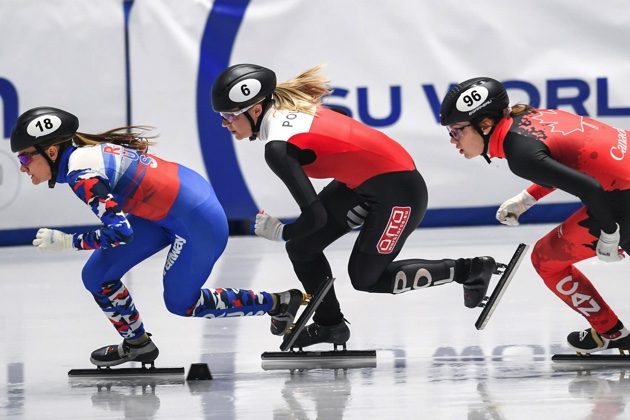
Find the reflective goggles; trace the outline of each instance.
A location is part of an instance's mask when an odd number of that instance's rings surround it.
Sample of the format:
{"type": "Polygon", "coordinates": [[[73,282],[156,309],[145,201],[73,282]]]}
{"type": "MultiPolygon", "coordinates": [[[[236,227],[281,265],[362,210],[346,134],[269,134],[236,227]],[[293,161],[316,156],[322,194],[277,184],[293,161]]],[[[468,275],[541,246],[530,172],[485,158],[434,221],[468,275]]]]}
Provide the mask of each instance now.
{"type": "Polygon", "coordinates": [[[36,150],[37,151],[28,152],[24,152],[17,155],[17,157],[21,165],[25,166],[30,164],[33,160],[33,156],[36,155],[40,154],[40,152],[36,150]]]}
{"type": "Polygon", "coordinates": [[[454,140],[459,140],[463,136],[463,132],[465,128],[471,126],[471,124],[468,124],[463,126],[457,127],[452,127],[450,126],[446,127],[450,137],[456,139],[454,140]]]}
{"type": "Polygon", "coordinates": [[[224,119],[229,123],[233,123],[239,115],[240,115],[246,112],[259,102],[258,102],[251,105],[237,111],[231,112],[219,112],[220,116],[224,119]]]}

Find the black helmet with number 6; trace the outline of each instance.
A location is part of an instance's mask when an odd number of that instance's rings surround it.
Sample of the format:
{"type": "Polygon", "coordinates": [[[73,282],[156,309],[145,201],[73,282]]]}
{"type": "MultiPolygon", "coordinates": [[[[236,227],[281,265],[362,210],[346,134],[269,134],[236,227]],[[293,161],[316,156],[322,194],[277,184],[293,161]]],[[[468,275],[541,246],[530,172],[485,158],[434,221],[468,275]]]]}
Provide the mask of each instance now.
{"type": "Polygon", "coordinates": [[[459,122],[467,121],[474,122],[479,122],[485,117],[489,117],[496,121],[502,117],[504,111],[509,105],[509,99],[503,84],[496,80],[488,77],[478,77],[461,82],[450,90],[443,99],[440,110],[440,121],[441,125],[446,126],[459,122]]]}
{"type": "Polygon", "coordinates": [[[37,107],[29,110],[20,115],[12,132],[10,142],[12,152],[17,152],[32,146],[38,148],[42,148],[70,140],[76,132],[79,126],[79,121],[76,116],[66,111],[57,108],[49,107],[37,107]]]}
{"type": "Polygon", "coordinates": [[[212,107],[215,112],[228,112],[240,110],[261,101],[266,98],[271,96],[276,86],[276,74],[271,70],[261,66],[253,64],[238,64],[227,68],[215,79],[212,88],[212,107]]]}

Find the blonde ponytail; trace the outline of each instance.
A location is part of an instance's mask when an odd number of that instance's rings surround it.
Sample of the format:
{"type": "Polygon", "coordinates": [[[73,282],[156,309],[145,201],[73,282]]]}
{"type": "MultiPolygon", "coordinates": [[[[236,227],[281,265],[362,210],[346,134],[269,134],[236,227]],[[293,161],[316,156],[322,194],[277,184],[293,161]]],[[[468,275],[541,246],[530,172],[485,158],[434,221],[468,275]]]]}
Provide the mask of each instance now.
{"type": "Polygon", "coordinates": [[[322,103],[322,98],[331,93],[330,81],[321,74],[324,65],[318,65],[307,70],[291,80],[278,84],[273,93],[275,108],[280,110],[284,109],[313,114],[317,106],[322,103]]]}

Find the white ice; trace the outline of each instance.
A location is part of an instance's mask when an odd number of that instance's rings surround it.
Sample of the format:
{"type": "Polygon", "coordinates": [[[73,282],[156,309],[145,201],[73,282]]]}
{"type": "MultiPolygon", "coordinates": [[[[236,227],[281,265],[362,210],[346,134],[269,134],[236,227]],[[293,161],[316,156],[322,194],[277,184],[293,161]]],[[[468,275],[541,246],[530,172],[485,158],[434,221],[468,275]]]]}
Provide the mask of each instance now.
{"type": "MultiPolygon", "coordinates": [[[[355,235],[351,234],[331,246],[326,252],[337,279],[336,290],[352,332],[348,349],[377,351],[377,367],[342,370],[319,369],[302,371],[262,370],[260,355],[266,351],[277,351],[281,339],[270,334],[268,316],[209,320],[181,318],[167,312],[163,304],[160,278],[166,252],[162,252],[139,265],[123,279],[130,290],[145,322],[161,351],[157,367],[188,367],[193,363],[208,363],[214,380],[189,382],[178,379],[105,380],[69,379],[66,371],[75,368],[90,368],[89,353],[99,347],[121,341],[81,283],[81,269],[88,252],[42,252],[30,247],[0,248],[0,419],[448,419],[630,419],[625,409],[630,393],[630,381],[623,368],[608,368],[591,371],[557,370],[549,359],[556,352],[571,353],[564,341],[569,331],[587,328],[587,323],[553,295],[534,271],[527,255],[486,328],[478,332],[473,325],[481,310],[464,308],[461,285],[449,284],[395,296],[358,292],[351,288],[345,267],[355,235]]],[[[399,257],[433,259],[490,255],[506,263],[520,241],[531,245],[554,226],[530,225],[512,228],[504,226],[416,230],[399,257]]],[[[251,237],[233,237],[206,285],[210,287],[235,287],[279,291],[298,286],[282,244],[251,237]]],[[[628,315],[628,260],[613,265],[590,260],[579,264],[622,319],[628,315]]]]}

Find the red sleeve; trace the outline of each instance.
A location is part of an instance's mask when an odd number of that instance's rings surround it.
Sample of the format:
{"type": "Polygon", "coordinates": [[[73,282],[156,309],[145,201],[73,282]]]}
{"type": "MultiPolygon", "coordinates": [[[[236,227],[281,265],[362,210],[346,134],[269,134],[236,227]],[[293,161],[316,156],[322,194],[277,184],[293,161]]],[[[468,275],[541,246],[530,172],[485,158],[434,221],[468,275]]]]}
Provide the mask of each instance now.
{"type": "Polygon", "coordinates": [[[542,198],[555,190],[555,188],[544,187],[534,183],[529,186],[526,190],[532,197],[538,201],[542,198]]]}

